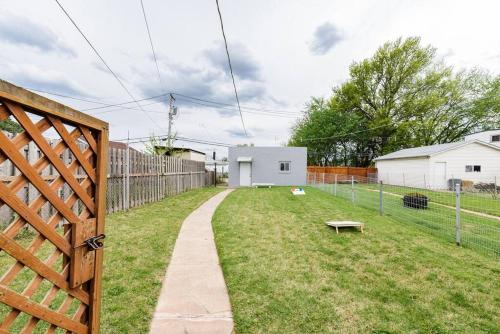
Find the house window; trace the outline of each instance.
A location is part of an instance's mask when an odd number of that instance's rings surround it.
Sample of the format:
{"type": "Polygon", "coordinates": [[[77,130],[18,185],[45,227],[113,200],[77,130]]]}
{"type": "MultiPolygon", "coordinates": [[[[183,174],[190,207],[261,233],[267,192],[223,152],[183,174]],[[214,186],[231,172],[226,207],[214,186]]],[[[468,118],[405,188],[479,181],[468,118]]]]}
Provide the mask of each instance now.
{"type": "Polygon", "coordinates": [[[284,173],[288,173],[290,172],[290,168],[291,162],[289,161],[283,161],[279,162],[279,168],[280,172],[284,173]]]}
{"type": "Polygon", "coordinates": [[[500,135],[494,135],[492,136],[491,137],[491,142],[500,142],[500,135]]]}
{"type": "Polygon", "coordinates": [[[466,165],[465,167],[465,171],[468,172],[481,172],[481,166],[479,165],[466,165]]]}

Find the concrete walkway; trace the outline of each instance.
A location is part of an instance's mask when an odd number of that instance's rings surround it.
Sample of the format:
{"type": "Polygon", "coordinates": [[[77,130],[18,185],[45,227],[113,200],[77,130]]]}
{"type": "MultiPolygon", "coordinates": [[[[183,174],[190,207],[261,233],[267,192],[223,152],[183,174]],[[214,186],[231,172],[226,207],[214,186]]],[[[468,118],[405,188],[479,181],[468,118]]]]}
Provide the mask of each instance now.
{"type": "Polygon", "coordinates": [[[212,229],[211,220],[215,209],[232,190],[226,190],[211,198],[187,217],[182,225],[164,281],[150,329],[150,334],[169,333],[206,333],[229,334],[233,332],[233,320],[229,298],[219,262],[212,229]]]}

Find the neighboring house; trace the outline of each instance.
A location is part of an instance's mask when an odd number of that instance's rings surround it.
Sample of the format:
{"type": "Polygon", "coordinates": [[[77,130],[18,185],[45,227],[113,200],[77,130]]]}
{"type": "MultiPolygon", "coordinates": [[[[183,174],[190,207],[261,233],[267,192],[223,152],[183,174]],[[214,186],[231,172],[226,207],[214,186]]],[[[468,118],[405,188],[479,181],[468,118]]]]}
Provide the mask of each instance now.
{"type": "Polygon", "coordinates": [[[476,139],[471,139],[465,141],[406,149],[394,152],[375,159],[379,180],[387,184],[429,188],[434,189],[450,189],[452,178],[475,182],[494,182],[495,176],[500,178],[500,145],[496,145],[476,139]]]}
{"type": "Polygon", "coordinates": [[[188,148],[185,148],[175,147],[171,149],[171,151],[166,153],[166,155],[173,156],[182,159],[186,160],[190,160],[202,162],[205,162],[206,158],[206,154],[203,152],[188,148]]]}
{"type": "Polygon", "coordinates": [[[229,166],[229,187],[250,186],[258,184],[270,184],[280,186],[298,186],[306,184],[307,162],[307,147],[248,147],[230,147],[228,160],[229,166]]]}
{"type": "MultiPolygon", "coordinates": [[[[109,141],[109,149],[126,150],[127,148],[127,144],[123,142],[109,141]]],[[[139,151],[130,146],[129,145],[129,149],[132,153],[132,151],[139,152],[139,151]]]]}

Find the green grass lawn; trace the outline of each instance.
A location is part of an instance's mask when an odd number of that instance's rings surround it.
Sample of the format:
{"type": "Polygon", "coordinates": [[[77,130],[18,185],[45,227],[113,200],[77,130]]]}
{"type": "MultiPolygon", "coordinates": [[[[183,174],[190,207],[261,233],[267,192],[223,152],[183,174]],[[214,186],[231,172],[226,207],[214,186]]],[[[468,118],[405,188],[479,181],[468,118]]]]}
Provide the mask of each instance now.
{"type": "MultiPolygon", "coordinates": [[[[187,192],[163,200],[159,202],[132,209],[127,212],[117,213],[107,216],[104,264],[103,289],[103,305],[101,317],[101,333],[147,333],[157,300],[165,272],[182,222],[193,210],[222,189],[206,188],[187,192]]],[[[25,269],[9,287],[20,293],[34,276],[34,272],[25,269]]],[[[0,276],[13,262],[13,258],[0,251],[0,276]]],[[[18,333],[26,321],[28,316],[20,316],[10,329],[14,333],[18,333]]],[[[51,285],[47,283],[31,298],[39,303],[51,285]]],[[[24,232],[16,240],[26,247],[34,236],[24,232]]],[[[50,243],[46,242],[37,254],[43,259],[51,252],[50,243]]],[[[60,295],[49,306],[55,310],[62,302],[64,296],[60,295]]],[[[11,309],[0,303],[0,321],[11,309]]],[[[42,323],[34,333],[44,333],[48,325],[42,323]]],[[[61,266],[60,260],[56,265],[61,266]]]]}
{"type": "Polygon", "coordinates": [[[103,290],[103,305],[101,321],[102,333],[147,333],[170,257],[183,220],[195,209],[222,189],[218,188],[204,188],[198,190],[194,190],[128,211],[109,215],[106,224],[106,243],[104,263],[103,290]]]}
{"type": "MultiPolygon", "coordinates": [[[[460,202],[463,209],[494,215],[500,217],[500,198],[494,199],[490,194],[484,193],[478,193],[462,192],[460,202]]],[[[415,188],[411,188],[400,186],[388,185],[384,185],[384,191],[396,194],[403,195],[413,192],[417,192],[426,195],[432,201],[454,207],[455,205],[455,196],[454,192],[448,191],[436,191],[427,189],[415,188]]],[[[356,187],[365,187],[371,189],[379,190],[379,185],[371,183],[373,184],[356,184],[356,187]]]]}
{"type": "MultiPolygon", "coordinates": [[[[448,193],[442,193],[440,198],[435,194],[431,196],[428,209],[424,210],[417,210],[409,208],[405,208],[402,203],[402,198],[395,192],[384,192],[383,204],[384,208],[384,214],[395,218],[403,222],[414,224],[426,229],[426,231],[442,237],[451,242],[455,241],[456,208],[452,207],[447,207],[443,205],[444,199],[455,195],[448,193]],[[441,201],[436,199],[441,198],[441,201]]],[[[500,256],[500,220],[493,216],[487,217],[464,211],[461,212],[461,223],[462,243],[464,246],[473,248],[491,255],[500,256]]],[[[354,196],[355,203],[364,207],[379,211],[379,191],[374,191],[367,185],[362,185],[356,184],[354,196]]],[[[337,184],[337,196],[351,201],[351,185],[341,184],[337,184]]],[[[316,187],[332,194],[334,193],[334,185],[330,184],[318,185],[316,187]]],[[[400,189],[399,192],[406,193],[400,189]]],[[[499,206],[500,201],[497,201],[499,206]]]]}
{"type": "Polygon", "coordinates": [[[410,224],[379,216],[376,212],[353,205],[348,201],[313,188],[306,188],[307,196],[292,196],[287,188],[267,189],[237,189],[217,209],[213,222],[218,250],[232,304],[237,333],[500,333],[500,265],[497,259],[486,256],[469,249],[457,247],[446,241],[435,237],[410,224]],[[349,228],[336,235],[334,230],[324,225],[325,220],[358,220],[365,223],[365,235],[349,228]]]}

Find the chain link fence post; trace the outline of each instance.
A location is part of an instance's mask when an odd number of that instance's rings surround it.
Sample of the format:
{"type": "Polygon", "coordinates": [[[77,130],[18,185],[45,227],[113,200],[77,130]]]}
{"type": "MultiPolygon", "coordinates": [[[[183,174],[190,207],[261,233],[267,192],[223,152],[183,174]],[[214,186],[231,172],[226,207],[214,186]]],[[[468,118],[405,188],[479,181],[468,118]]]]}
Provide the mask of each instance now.
{"type": "Polygon", "coordinates": [[[351,176],[351,200],[353,204],[355,202],[354,187],[354,176],[351,176]]]}
{"type": "Polygon", "coordinates": [[[455,187],[456,207],[456,227],[455,225],[456,233],[456,242],[457,246],[461,246],[461,234],[460,205],[460,200],[461,190],[460,183],[456,183],[455,187]]]}
{"type": "Polygon", "coordinates": [[[337,196],[337,174],[335,174],[334,187],[334,196],[337,196]]]}
{"type": "Polygon", "coordinates": [[[497,181],[497,176],[495,176],[494,179],[494,198],[497,199],[498,197],[497,181]]]}
{"type": "Polygon", "coordinates": [[[379,211],[380,215],[383,215],[384,213],[383,196],[383,181],[380,181],[380,185],[379,190],[380,188],[379,201],[379,211]]]}

